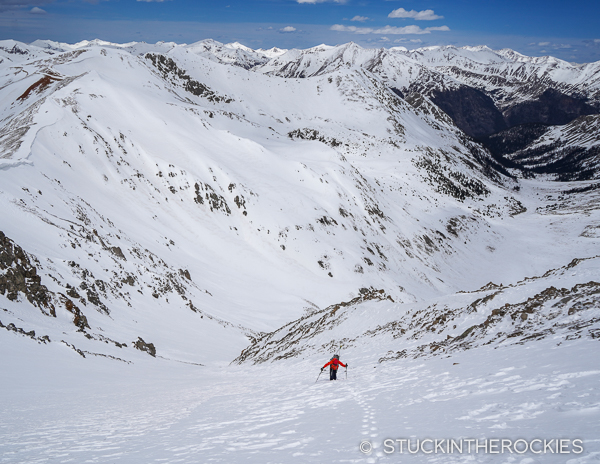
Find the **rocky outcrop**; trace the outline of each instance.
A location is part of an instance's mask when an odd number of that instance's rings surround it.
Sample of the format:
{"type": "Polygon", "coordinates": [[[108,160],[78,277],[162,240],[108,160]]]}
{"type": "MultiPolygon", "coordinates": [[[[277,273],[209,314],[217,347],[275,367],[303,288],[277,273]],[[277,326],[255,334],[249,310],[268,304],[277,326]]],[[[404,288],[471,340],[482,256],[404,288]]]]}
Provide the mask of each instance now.
{"type": "Polygon", "coordinates": [[[86,317],[70,298],[62,294],[56,294],[43,285],[37,269],[32,263],[32,258],[18,245],[0,231],[0,294],[5,296],[12,301],[16,301],[21,293],[33,306],[38,307],[46,316],[56,317],[56,308],[62,306],[74,316],[73,323],[81,331],[90,328],[86,317]]]}
{"type": "Polygon", "coordinates": [[[148,343],[144,341],[141,337],[138,337],[138,340],[134,342],[133,343],[134,348],[147,353],[153,357],[156,357],[156,349],[153,343],[148,343]]]}
{"type": "MultiPolygon", "coordinates": [[[[552,88],[548,88],[535,98],[522,101],[501,110],[491,96],[481,90],[464,85],[455,88],[427,90],[427,85],[420,84],[421,90],[430,94],[431,101],[452,118],[453,122],[465,133],[474,138],[489,150],[496,161],[506,168],[516,168],[528,173],[556,174],[557,180],[566,181],[595,179],[600,169],[599,150],[598,145],[590,145],[588,138],[585,144],[568,143],[566,138],[557,138],[551,143],[543,143],[542,137],[555,126],[582,126],[579,120],[586,121],[586,117],[596,117],[600,111],[583,97],[568,95],[552,88]]],[[[596,127],[584,127],[580,132],[580,138],[593,134],[596,127]]],[[[586,126],[595,126],[593,121],[586,126]]],[[[573,129],[567,131],[573,136],[573,129]]]]}
{"type": "Polygon", "coordinates": [[[560,181],[572,181],[598,179],[600,172],[600,115],[587,115],[578,118],[564,126],[549,126],[542,124],[523,124],[478,140],[489,149],[494,157],[507,167],[519,169],[526,175],[533,174],[550,174],[560,181]]]}
{"type": "Polygon", "coordinates": [[[145,57],[161,74],[164,78],[171,81],[172,83],[181,85],[185,91],[190,93],[195,96],[205,98],[210,101],[216,103],[222,102],[227,103],[231,103],[234,99],[219,95],[213,91],[206,85],[195,80],[190,77],[185,70],[179,68],[174,60],[163,55],[159,54],[147,53],[145,57]]]}
{"type": "MultiPolygon", "coordinates": [[[[346,318],[346,311],[366,301],[376,301],[389,300],[393,303],[393,299],[382,290],[371,288],[361,288],[358,296],[349,301],[332,305],[322,310],[317,310],[274,331],[252,339],[251,345],[246,348],[231,364],[241,364],[245,362],[251,362],[255,364],[295,357],[307,349],[315,347],[312,345],[314,337],[321,333],[328,331],[342,323],[346,318]]],[[[339,346],[340,341],[336,340],[321,348],[327,350],[334,349],[339,346]]]]}
{"type": "Polygon", "coordinates": [[[4,328],[5,330],[31,338],[33,340],[38,341],[38,343],[50,343],[51,341],[48,335],[37,337],[36,336],[35,330],[30,330],[28,331],[20,327],[18,327],[13,323],[9,323],[8,325],[4,325],[0,319],[0,328],[4,328]]]}
{"type": "Polygon", "coordinates": [[[467,134],[473,137],[478,137],[498,132],[507,128],[507,125],[502,114],[490,97],[480,90],[466,86],[461,86],[460,88],[443,91],[433,91],[431,100],[446,113],[450,116],[456,125],[467,134]]]}
{"type": "MultiPolygon", "coordinates": [[[[600,282],[590,281],[567,288],[558,288],[551,286],[522,302],[502,305],[491,310],[487,318],[480,323],[469,327],[456,337],[447,336],[438,340],[412,348],[386,354],[379,362],[402,358],[418,358],[423,356],[449,354],[474,348],[480,346],[492,344],[496,345],[508,343],[521,344],[549,337],[561,338],[571,340],[586,337],[594,339],[600,338],[599,318],[594,310],[600,302],[600,282]]],[[[437,318],[427,330],[437,332],[456,317],[456,314],[445,314],[437,318]]],[[[490,301],[499,293],[495,292],[487,296],[490,301]]]]}
{"type": "Polygon", "coordinates": [[[19,293],[23,294],[31,304],[41,309],[45,314],[49,315],[56,316],[55,309],[52,303],[52,294],[41,282],[41,278],[37,273],[37,269],[31,262],[29,257],[21,247],[16,244],[2,232],[0,230],[0,294],[5,296],[10,300],[14,301],[18,299],[19,293]]]}
{"type": "Polygon", "coordinates": [[[580,338],[600,339],[600,283],[589,279],[600,263],[600,256],[575,260],[565,266],[549,270],[541,276],[529,277],[515,284],[503,285],[490,282],[475,292],[460,292],[450,297],[423,304],[397,305],[390,301],[383,290],[361,289],[361,295],[353,300],[315,311],[274,331],[257,337],[233,362],[238,364],[250,362],[255,364],[308,356],[315,353],[336,352],[342,345],[344,350],[360,350],[364,346],[373,347],[375,342],[382,347],[396,346],[394,350],[380,353],[379,363],[398,359],[443,356],[488,345],[501,346],[527,343],[549,337],[559,343],[580,338]]]}
{"type": "Polygon", "coordinates": [[[542,93],[537,99],[523,102],[512,107],[504,111],[504,117],[508,127],[512,127],[523,124],[527,124],[564,125],[569,123],[580,116],[595,114],[599,114],[599,110],[587,104],[585,99],[567,95],[551,88],[549,88],[542,93]]]}

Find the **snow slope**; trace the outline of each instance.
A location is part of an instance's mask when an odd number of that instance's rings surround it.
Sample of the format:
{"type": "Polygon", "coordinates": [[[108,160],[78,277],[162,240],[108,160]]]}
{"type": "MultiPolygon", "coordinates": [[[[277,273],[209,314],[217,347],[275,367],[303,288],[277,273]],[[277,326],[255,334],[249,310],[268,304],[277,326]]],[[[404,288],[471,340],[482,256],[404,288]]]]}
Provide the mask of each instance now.
{"type": "MultiPolygon", "coordinates": [[[[44,349],[19,338],[3,351],[11,355],[3,361],[4,372],[11,372],[0,387],[3,398],[0,454],[6,463],[84,461],[103,463],[176,462],[265,463],[288,462],[345,462],[368,463],[406,461],[420,463],[450,462],[455,463],[592,463],[600,453],[598,438],[599,366],[590,364],[590,353],[596,353],[598,340],[581,339],[560,346],[548,338],[525,346],[515,345],[497,349],[487,346],[446,357],[400,361],[378,364],[376,352],[363,353],[360,361],[342,351],[342,359],[349,363],[347,378],[343,371],[336,383],[317,377],[319,367],[328,359],[323,356],[300,362],[282,362],[266,366],[234,367],[217,370],[139,358],[134,365],[117,365],[106,360],[73,358],[67,366],[59,347],[44,349]],[[410,439],[413,451],[417,440],[479,440],[482,447],[485,440],[546,440],[550,445],[544,454],[468,452],[466,443],[462,453],[411,454],[394,442],[394,448],[384,447],[384,440],[410,439]],[[558,439],[565,440],[567,454],[555,453],[558,439]],[[374,449],[365,455],[358,448],[367,439],[374,449]],[[575,454],[574,440],[583,440],[583,453],[575,454]],[[17,352],[26,352],[29,361],[25,366],[17,352]]],[[[425,452],[432,449],[431,441],[424,446],[425,452]]],[[[533,450],[542,449],[538,441],[533,450]]]]}
{"type": "MultiPolygon", "coordinates": [[[[500,167],[425,98],[400,99],[376,75],[361,68],[345,68],[310,79],[280,79],[208,59],[188,47],[172,47],[166,55],[157,53],[130,54],[138,45],[115,46],[98,41],[72,46],[73,50],[26,62],[23,66],[4,65],[2,149],[3,201],[12,214],[1,229],[7,237],[37,260],[37,272],[51,293],[68,297],[91,322],[90,330],[111,325],[110,314],[126,315],[140,307],[157,308],[159,322],[152,317],[133,334],[131,322],[120,322],[105,335],[121,344],[159,339],[161,325],[181,323],[169,314],[176,306],[194,321],[194,330],[213,332],[212,323],[235,327],[236,334],[222,343],[241,351],[245,334],[275,329],[314,305],[322,307],[357,296],[359,287],[384,288],[396,302],[406,303],[477,288],[494,279],[514,281],[590,254],[590,237],[579,235],[586,226],[575,214],[560,219],[570,248],[557,256],[541,253],[557,240],[554,223],[538,213],[538,183],[519,192],[516,181],[496,170],[500,167]],[[525,255],[536,256],[535,260],[514,259],[525,255]],[[535,229],[536,241],[528,240],[535,229]]],[[[317,47],[315,53],[363,53],[352,43],[345,48],[317,47]]],[[[185,360],[199,362],[196,348],[185,360]]],[[[125,320],[138,322],[138,316],[128,315],[125,320]]]]}
{"type": "MultiPolygon", "coordinates": [[[[462,260],[465,267],[474,267],[462,250],[462,238],[442,232],[451,223],[483,231],[473,252],[487,257],[489,244],[498,240],[485,226],[489,213],[475,211],[489,204],[495,214],[510,217],[513,180],[496,175],[491,182],[485,175],[488,159],[449,122],[397,98],[376,79],[359,71],[343,71],[333,79],[285,81],[214,62],[182,48],[166,55],[134,56],[123,50],[93,46],[30,62],[30,67],[4,67],[7,85],[1,91],[5,124],[2,130],[3,207],[13,211],[1,230],[20,247],[37,257],[43,284],[58,295],[70,287],[93,291],[102,305],[78,294],[80,309],[88,318],[130,313],[129,307],[184,307],[201,327],[200,313],[231,323],[244,333],[272,329],[302,312],[307,300],[316,305],[338,301],[367,284],[387,287],[400,301],[413,301],[429,294],[478,285],[467,276],[436,277],[462,260]],[[95,316],[80,306],[89,304],[95,316]]],[[[178,321],[159,309],[163,316],[123,339],[153,341],[166,320],[178,321]]],[[[244,346],[224,338],[224,345],[244,346]]]]}

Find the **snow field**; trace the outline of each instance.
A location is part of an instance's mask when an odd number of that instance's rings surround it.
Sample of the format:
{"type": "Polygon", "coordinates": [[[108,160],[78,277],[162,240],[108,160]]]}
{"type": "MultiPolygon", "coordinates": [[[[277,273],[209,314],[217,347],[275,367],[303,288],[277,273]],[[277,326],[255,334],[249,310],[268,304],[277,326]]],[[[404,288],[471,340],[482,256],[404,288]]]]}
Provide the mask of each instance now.
{"type": "Polygon", "coordinates": [[[484,347],[446,357],[378,363],[373,353],[341,354],[342,360],[349,363],[348,381],[342,368],[337,382],[330,382],[323,373],[315,384],[320,366],[329,359],[324,356],[257,366],[199,367],[141,358],[130,366],[105,360],[60,356],[58,345],[48,349],[17,338],[8,347],[14,355],[3,361],[3,371],[9,373],[1,387],[2,398],[0,436],[0,455],[3,463],[23,463],[94,462],[98,463],[297,462],[351,462],[480,463],[589,463],[600,455],[599,427],[596,415],[600,406],[599,368],[591,368],[588,356],[596,350],[597,341],[579,340],[557,346],[551,341],[495,349],[484,347]],[[492,454],[488,453],[418,454],[384,452],[384,439],[413,439],[431,439],[473,439],[525,439],[583,439],[583,454],[492,454]],[[366,439],[374,446],[369,454],[360,453],[359,444],[366,439]]]}

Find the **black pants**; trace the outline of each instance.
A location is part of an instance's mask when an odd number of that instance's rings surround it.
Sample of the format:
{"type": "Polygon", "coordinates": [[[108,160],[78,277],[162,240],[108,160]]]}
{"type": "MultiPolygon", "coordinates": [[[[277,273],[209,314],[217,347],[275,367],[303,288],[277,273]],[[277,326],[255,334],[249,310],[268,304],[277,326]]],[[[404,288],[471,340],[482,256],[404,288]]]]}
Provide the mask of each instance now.
{"type": "Polygon", "coordinates": [[[337,380],[337,370],[330,368],[330,380],[337,380]]]}

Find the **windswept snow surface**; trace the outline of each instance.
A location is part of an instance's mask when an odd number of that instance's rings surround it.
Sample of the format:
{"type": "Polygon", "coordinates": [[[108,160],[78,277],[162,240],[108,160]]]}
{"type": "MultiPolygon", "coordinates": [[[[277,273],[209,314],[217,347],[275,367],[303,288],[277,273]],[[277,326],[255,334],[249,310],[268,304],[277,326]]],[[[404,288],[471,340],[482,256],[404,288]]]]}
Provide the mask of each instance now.
{"type": "MultiPolygon", "coordinates": [[[[558,347],[552,340],[497,349],[489,347],[426,360],[407,360],[378,364],[372,353],[340,353],[349,366],[347,374],[341,369],[338,382],[330,382],[323,373],[315,384],[324,357],[259,366],[208,368],[141,359],[129,366],[100,359],[66,358],[58,345],[50,349],[17,338],[7,347],[3,338],[3,380],[0,386],[0,458],[3,463],[50,463],[73,462],[117,463],[348,463],[408,462],[421,463],[593,463],[600,457],[600,366],[597,362],[598,340],[580,339],[558,347]],[[544,440],[551,444],[544,454],[508,452],[494,454],[484,449],[469,453],[465,442],[463,451],[410,454],[393,441],[394,448],[384,447],[384,440],[410,439],[413,452],[418,440],[478,440],[482,447],[486,440],[534,441],[534,451],[540,451],[544,440]],[[556,439],[564,441],[566,454],[556,454],[556,439]],[[573,443],[583,446],[583,452],[575,455],[573,443]],[[367,440],[374,448],[366,455],[358,447],[368,450],[367,440]]],[[[425,442],[424,451],[433,449],[432,442],[425,442]]]]}

